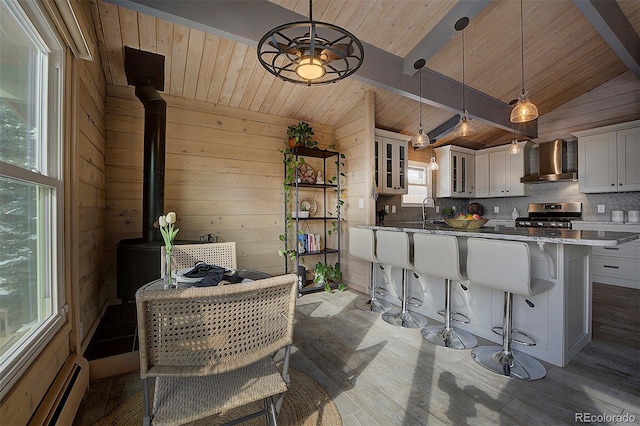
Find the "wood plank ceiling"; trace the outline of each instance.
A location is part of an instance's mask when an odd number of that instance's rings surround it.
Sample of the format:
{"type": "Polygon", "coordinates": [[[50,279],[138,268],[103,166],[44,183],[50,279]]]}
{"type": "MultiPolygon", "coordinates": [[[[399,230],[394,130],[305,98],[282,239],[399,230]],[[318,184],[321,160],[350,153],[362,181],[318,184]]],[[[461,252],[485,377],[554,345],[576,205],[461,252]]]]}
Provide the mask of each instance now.
{"type": "MultiPolygon", "coordinates": [[[[417,131],[419,103],[415,100],[350,78],[334,84],[309,87],[283,82],[264,70],[257,59],[255,46],[250,46],[163,19],[97,0],[95,23],[107,84],[126,86],[123,56],[123,45],[165,55],[165,92],[171,95],[333,126],[340,117],[362,99],[362,94],[369,89],[375,91],[375,118],[377,127],[410,135],[417,131]]],[[[524,0],[525,48],[525,86],[542,115],[629,70],[571,1],[524,0]]],[[[455,0],[390,1],[386,0],[315,0],[313,4],[313,19],[345,27],[362,41],[404,58],[456,4],[455,0]]],[[[521,87],[520,2],[507,0],[495,0],[473,18],[465,31],[465,85],[506,103],[517,97],[521,87]]],[[[456,33],[440,50],[427,60],[426,67],[456,81],[462,81],[462,48],[460,34],[456,33]]],[[[509,143],[512,133],[475,120],[478,133],[472,137],[458,140],[451,133],[438,140],[437,145],[453,143],[475,149],[509,143]]],[[[430,131],[453,116],[454,112],[423,104],[422,113],[425,132],[430,131]]],[[[618,0],[618,4],[636,32],[640,34],[640,9],[636,0],[618,0]]],[[[309,4],[307,0],[271,0],[271,2],[307,17],[309,4]]]]}

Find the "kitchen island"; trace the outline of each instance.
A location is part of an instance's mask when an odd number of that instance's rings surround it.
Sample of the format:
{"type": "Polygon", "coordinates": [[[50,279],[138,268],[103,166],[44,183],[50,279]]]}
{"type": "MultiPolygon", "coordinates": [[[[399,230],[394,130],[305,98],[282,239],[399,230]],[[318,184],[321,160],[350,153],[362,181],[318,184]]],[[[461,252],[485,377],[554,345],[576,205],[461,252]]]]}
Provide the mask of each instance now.
{"type": "MultiPolygon", "coordinates": [[[[489,222],[478,230],[458,230],[445,225],[429,223],[399,223],[386,226],[360,225],[367,229],[408,232],[412,242],[412,234],[419,233],[453,235],[458,237],[462,262],[466,261],[466,239],[470,237],[496,239],[527,242],[530,246],[532,271],[532,276],[552,282],[554,286],[548,291],[538,295],[526,297],[514,295],[513,327],[526,333],[535,340],[536,346],[516,345],[517,349],[557,366],[565,366],[591,339],[591,281],[589,264],[590,246],[614,246],[638,239],[638,233],[539,228],[519,228],[504,226],[493,226],[489,222]]],[[[474,286],[472,282],[466,282],[461,285],[452,285],[452,310],[469,316],[470,323],[455,325],[478,336],[500,344],[501,337],[490,330],[503,324],[503,292],[481,286],[474,286]]],[[[409,273],[409,296],[422,300],[423,305],[409,309],[441,322],[443,318],[437,313],[444,308],[444,284],[442,279],[426,275],[418,276],[409,273]]],[[[384,269],[375,267],[377,284],[388,289],[389,295],[381,297],[397,305],[401,290],[401,269],[383,264],[384,269]]]]}

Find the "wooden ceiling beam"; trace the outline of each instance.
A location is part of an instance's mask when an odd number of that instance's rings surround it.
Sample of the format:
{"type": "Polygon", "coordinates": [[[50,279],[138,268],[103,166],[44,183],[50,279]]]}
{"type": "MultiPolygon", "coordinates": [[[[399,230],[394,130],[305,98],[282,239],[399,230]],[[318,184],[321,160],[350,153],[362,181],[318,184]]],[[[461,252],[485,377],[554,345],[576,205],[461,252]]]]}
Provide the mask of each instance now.
{"type": "MultiPolygon", "coordinates": [[[[303,21],[309,19],[266,0],[211,2],[204,2],[200,0],[105,0],[110,3],[176,23],[188,26],[251,46],[256,47],[262,35],[273,28],[288,22],[303,21]]],[[[404,74],[404,59],[364,42],[364,61],[360,69],[351,78],[389,91],[417,101],[419,97],[420,74],[411,76],[404,74]]],[[[461,83],[428,69],[422,69],[422,102],[455,113],[460,112],[462,108],[461,101],[462,87],[461,83]]],[[[467,86],[465,93],[465,106],[471,117],[495,127],[512,132],[513,127],[509,120],[511,106],[501,101],[467,86]]],[[[537,138],[538,131],[537,120],[518,127],[516,133],[532,138],[537,138]]]]}
{"type": "Polygon", "coordinates": [[[622,61],[634,74],[640,80],[640,38],[620,8],[617,2],[613,1],[599,0],[574,0],[574,3],[592,25],[600,34],[622,61]]]}
{"type": "Polygon", "coordinates": [[[413,75],[417,72],[413,65],[417,60],[422,59],[428,62],[430,58],[446,45],[459,32],[455,30],[454,25],[461,18],[466,16],[471,20],[490,4],[492,0],[460,0],[454,6],[404,58],[403,72],[408,75],[413,75]]]}

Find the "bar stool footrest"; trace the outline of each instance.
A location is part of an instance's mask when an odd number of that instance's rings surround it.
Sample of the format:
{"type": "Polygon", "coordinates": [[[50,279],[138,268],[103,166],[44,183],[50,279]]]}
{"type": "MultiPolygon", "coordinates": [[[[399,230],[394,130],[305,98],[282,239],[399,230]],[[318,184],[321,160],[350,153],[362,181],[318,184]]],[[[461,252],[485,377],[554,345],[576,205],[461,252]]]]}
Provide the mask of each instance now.
{"type": "Polygon", "coordinates": [[[464,314],[457,312],[452,312],[451,315],[451,321],[461,324],[469,324],[470,320],[468,316],[464,314]],[[454,315],[459,317],[461,318],[455,318],[454,315]]]}
{"type": "Polygon", "coordinates": [[[378,296],[384,296],[388,295],[388,291],[386,288],[380,287],[376,287],[375,290],[375,294],[378,296]]]}
{"type": "Polygon", "coordinates": [[[420,307],[423,305],[423,301],[417,298],[409,296],[407,299],[407,304],[412,307],[420,307]]]}
{"type": "MultiPolygon", "coordinates": [[[[512,339],[511,339],[513,343],[517,343],[526,346],[536,346],[535,340],[525,333],[515,329],[512,329],[512,339]],[[528,340],[518,339],[514,338],[514,333],[523,337],[528,340]]],[[[503,327],[498,326],[496,327],[492,327],[492,331],[496,334],[503,336],[503,327]]]]}

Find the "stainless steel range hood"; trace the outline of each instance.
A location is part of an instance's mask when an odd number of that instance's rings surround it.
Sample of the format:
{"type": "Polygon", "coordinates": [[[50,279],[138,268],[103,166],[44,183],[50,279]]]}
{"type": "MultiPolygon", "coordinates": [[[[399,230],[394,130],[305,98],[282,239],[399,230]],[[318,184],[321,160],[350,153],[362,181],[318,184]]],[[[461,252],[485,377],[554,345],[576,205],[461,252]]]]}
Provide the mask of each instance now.
{"type": "Polygon", "coordinates": [[[567,154],[566,141],[557,139],[551,142],[540,143],[538,151],[539,159],[539,170],[538,174],[534,174],[520,178],[522,183],[534,183],[577,180],[577,172],[567,172],[567,154]]]}

